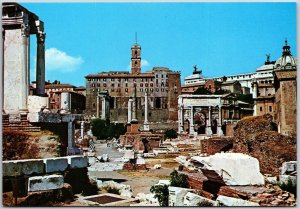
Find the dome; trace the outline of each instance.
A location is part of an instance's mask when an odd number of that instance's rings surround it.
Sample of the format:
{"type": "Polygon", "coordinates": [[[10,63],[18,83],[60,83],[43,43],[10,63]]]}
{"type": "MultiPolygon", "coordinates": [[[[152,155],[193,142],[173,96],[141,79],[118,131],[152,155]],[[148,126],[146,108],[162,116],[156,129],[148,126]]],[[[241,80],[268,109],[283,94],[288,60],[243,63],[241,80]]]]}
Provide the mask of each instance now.
{"type": "Polygon", "coordinates": [[[285,70],[296,69],[297,65],[297,61],[295,57],[293,57],[290,50],[290,46],[288,44],[286,39],[285,44],[285,46],[283,46],[283,50],[282,55],[275,63],[274,68],[278,70],[285,70]]]}

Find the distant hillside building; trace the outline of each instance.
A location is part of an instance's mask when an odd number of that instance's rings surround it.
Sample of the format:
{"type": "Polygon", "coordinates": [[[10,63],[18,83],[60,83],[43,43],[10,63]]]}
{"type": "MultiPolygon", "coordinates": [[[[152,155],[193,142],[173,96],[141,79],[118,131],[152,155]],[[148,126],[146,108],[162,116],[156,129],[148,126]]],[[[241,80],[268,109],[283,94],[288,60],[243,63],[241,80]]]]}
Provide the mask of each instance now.
{"type": "Polygon", "coordinates": [[[137,117],[138,121],[143,121],[144,117],[144,98],[145,92],[148,92],[149,115],[148,116],[149,122],[159,122],[171,120],[176,121],[177,117],[178,102],[177,98],[181,93],[180,72],[176,71],[176,72],[164,67],[154,67],[151,71],[143,73],[141,71],[141,48],[138,44],[134,44],[131,48],[131,72],[117,71],[103,72],[96,74],[91,74],[86,76],[86,96],[87,100],[86,105],[86,114],[87,118],[98,117],[96,109],[100,110],[98,114],[101,114],[102,105],[100,99],[96,100],[100,92],[107,91],[110,97],[110,120],[126,123],[127,121],[127,112],[128,100],[133,96],[133,92],[136,88],[137,117]]]}

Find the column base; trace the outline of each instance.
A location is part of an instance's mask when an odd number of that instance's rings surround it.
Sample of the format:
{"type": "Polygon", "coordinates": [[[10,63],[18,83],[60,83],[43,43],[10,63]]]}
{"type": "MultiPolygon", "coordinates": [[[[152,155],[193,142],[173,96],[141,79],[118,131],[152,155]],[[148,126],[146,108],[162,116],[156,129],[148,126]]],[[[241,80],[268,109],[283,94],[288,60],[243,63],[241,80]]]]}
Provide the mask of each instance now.
{"type": "Polygon", "coordinates": [[[206,130],[206,135],[211,136],[212,134],[212,132],[211,127],[207,127],[206,130]]]}
{"type": "Polygon", "coordinates": [[[80,151],[74,147],[68,147],[67,150],[67,155],[75,155],[80,154],[80,151]]]}
{"type": "Polygon", "coordinates": [[[217,132],[218,136],[224,136],[224,134],[220,126],[217,127],[217,132]]]}
{"type": "Polygon", "coordinates": [[[150,129],[149,124],[144,124],[143,129],[143,131],[149,131],[150,129]]]}

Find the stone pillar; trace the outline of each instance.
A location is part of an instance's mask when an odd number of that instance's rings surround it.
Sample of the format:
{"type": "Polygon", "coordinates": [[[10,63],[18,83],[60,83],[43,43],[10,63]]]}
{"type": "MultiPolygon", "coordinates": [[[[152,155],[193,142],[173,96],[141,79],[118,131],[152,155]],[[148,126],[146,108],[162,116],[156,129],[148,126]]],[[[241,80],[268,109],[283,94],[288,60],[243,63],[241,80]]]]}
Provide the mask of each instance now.
{"type": "Polygon", "coordinates": [[[132,119],[132,104],[133,100],[130,98],[128,101],[128,123],[130,123],[132,119]]]}
{"type": "Polygon", "coordinates": [[[137,115],[136,110],[137,112],[137,108],[136,105],[137,107],[136,101],[137,103],[136,98],[136,87],[134,87],[133,98],[133,104],[132,117],[132,121],[137,122],[137,115]]]}
{"type": "Polygon", "coordinates": [[[68,142],[67,153],[68,155],[72,155],[75,154],[74,149],[74,126],[73,121],[69,121],[68,124],[68,142]]]}
{"type": "Polygon", "coordinates": [[[257,82],[255,79],[253,83],[252,82],[253,94],[254,104],[253,108],[254,110],[253,115],[256,116],[257,116],[257,100],[256,102],[257,96],[257,82]]]}
{"type": "Polygon", "coordinates": [[[178,130],[178,132],[179,134],[184,132],[184,109],[182,105],[180,105],[178,109],[178,127],[179,125],[178,130]]]}
{"type": "Polygon", "coordinates": [[[190,111],[191,111],[190,114],[190,127],[189,130],[190,128],[189,132],[191,132],[189,134],[193,136],[194,136],[194,108],[192,105],[190,111]]]}
{"type": "Polygon", "coordinates": [[[38,20],[36,22],[37,29],[38,31],[36,35],[37,37],[37,50],[36,69],[36,94],[39,96],[44,96],[45,94],[45,39],[46,35],[44,32],[44,25],[42,21],[38,20]]]}
{"type": "Polygon", "coordinates": [[[144,127],[144,131],[148,131],[150,130],[148,120],[148,94],[149,93],[145,92],[145,111],[144,115],[145,113],[144,127]]]}
{"type": "Polygon", "coordinates": [[[213,135],[212,134],[211,125],[211,106],[209,106],[208,109],[208,118],[206,130],[206,134],[209,136],[213,135]]]}
{"type": "Polygon", "coordinates": [[[80,128],[81,138],[85,137],[84,136],[84,121],[81,121],[80,124],[81,125],[80,128]]]}
{"type": "Polygon", "coordinates": [[[97,99],[96,104],[96,118],[99,118],[99,95],[97,95],[96,98],[97,99]]]}
{"type": "Polygon", "coordinates": [[[222,106],[217,107],[219,108],[219,114],[218,114],[219,119],[218,122],[219,120],[217,131],[218,136],[223,136],[224,134],[222,130],[222,106]]]}
{"type": "Polygon", "coordinates": [[[106,104],[106,100],[105,102],[106,99],[104,95],[101,99],[102,99],[102,108],[101,115],[101,119],[104,120],[106,119],[106,109],[107,111],[106,104]]]}

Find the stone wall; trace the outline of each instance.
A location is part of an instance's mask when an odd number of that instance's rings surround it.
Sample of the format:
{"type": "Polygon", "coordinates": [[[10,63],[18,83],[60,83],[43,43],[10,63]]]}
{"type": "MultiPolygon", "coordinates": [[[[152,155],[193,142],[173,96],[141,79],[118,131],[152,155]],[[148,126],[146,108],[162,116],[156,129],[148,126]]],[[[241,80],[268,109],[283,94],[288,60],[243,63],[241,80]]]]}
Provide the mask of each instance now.
{"type": "Polygon", "coordinates": [[[205,139],[200,141],[201,147],[201,153],[206,153],[209,155],[213,155],[216,153],[223,151],[227,151],[231,149],[233,145],[233,142],[231,138],[211,138],[209,139],[205,139]]]}

